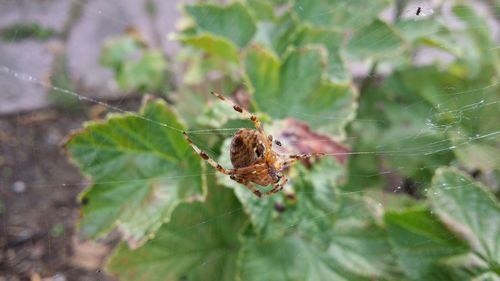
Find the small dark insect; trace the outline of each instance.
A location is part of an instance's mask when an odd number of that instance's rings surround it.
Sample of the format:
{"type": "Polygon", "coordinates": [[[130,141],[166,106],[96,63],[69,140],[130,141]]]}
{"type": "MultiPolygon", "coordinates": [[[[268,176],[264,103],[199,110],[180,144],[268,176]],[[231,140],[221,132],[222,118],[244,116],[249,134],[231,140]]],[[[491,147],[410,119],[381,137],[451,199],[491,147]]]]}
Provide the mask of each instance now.
{"type": "MultiPolygon", "coordinates": [[[[258,197],[265,195],[270,195],[282,190],[288,180],[283,173],[287,166],[299,160],[308,158],[312,156],[322,156],[322,153],[312,154],[288,155],[283,155],[276,152],[272,149],[273,139],[272,135],[266,135],[259,119],[254,115],[220,95],[212,92],[218,99],[230,105],[236,111],[240,113],[254,123],[255,129],[241,129],[237,131],[232,140],[230,150],[230,159],[234,169],[226,169],[212,159],[204,152],[195,145],[185,131],[183,133],[186,139],[195,151],[199,155],[219,172],[229,176],[233,180],[245,186],[258,197]],[[255,184],[262,186],[273,185],[272,190],[262,193],[253,185],[255,184]]],[[[281,147],[281,142],[276,140],[274,143],[281,147]]]]}
{"type": "Polygon", "coordinates": [[[416,12],[417,17],[419,14],[420,16],[421,11],[421,7],[418,7],[417,11],[416,12]]]}

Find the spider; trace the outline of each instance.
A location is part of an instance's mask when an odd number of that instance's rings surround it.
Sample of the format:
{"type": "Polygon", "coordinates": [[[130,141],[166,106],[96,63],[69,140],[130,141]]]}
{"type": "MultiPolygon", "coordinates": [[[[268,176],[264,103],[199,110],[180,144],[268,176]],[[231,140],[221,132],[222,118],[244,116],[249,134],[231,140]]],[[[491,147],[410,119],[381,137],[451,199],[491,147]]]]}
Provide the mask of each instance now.
{"type": "MultiPolygon", "coordinates": [[[[195,151],[206,161],[218,171],[223,174],[230,176],[231,179],[243,185],[259,198],[265,195],[271,195],[280,191],[286,184],[288,180],[283,174],[286,167],[298,160],[307,158],[313,156],[320,156],[325,154],[320,153],[310,154],[284,155],[278,153],[272,149],[273,141],[272,135],[266,135],[260,121],[257,117],[231,101],[227,100],[224,96],[212,92],[210,93],[223,102],[227,103],[235,110],[253,122],[255,129],[239,129],[233,137],[230,146],[230,159],[234,169],[226,169],[212,159],[203,151],[194,144],[185,131],[183,131],[183,135],[195,151]],[[273,185],[272,189],[263,193],[256,188],[254,184],[264,186],[273,185]]],[[[274,140],[275,145],[282,146],[281,142],[274,140]]]]}

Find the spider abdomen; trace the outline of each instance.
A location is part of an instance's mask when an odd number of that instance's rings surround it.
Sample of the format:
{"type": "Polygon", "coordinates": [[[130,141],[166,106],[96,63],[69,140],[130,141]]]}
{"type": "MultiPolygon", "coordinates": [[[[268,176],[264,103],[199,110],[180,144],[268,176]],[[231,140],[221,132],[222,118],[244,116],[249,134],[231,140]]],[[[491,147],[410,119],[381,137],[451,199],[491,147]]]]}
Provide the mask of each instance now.
{"type": "MultiPolygon", "coordinates": [[[[210,165],[222,174],[229,176],[233,180],[243,185],[258,197],[265,195],[270,195],[280,191],[286,184],[288,180],[283,174],[285,167],[300,159],[305,159],[309,155],[281,155],[273,150],[273,139],[272,135],[266,135],[258,118],[241,107],[228,100],[224,97],[216,93],[212,92],[218,99],[232,106],[234,110],[240,113],[254,123],[255,129],[240,129],[235,135],[232,140],[230,148],[230,158],[233,165],[234,169],[227,169],[223,167],[211,158],[197,146],[195,145],[186,132],[183,131],[183,135],[197,154],[210,165]],[[264,192],[257,189],[254,184],[265,186],[272,185],[272,189],[264,192]]],[[[281,146],[280,142],[275,140],[276,145],[281,146]]]]}
{"type": "Polygon", "coordinates": [[[247,167],[253,164],[255,164],[262,160],[265,151],[264,142],[266,141],[258,131],[250,129],[240,129],[235,135],[232,140],[230,148],[230,157],[233,167],[236,168],[247,167]]]}

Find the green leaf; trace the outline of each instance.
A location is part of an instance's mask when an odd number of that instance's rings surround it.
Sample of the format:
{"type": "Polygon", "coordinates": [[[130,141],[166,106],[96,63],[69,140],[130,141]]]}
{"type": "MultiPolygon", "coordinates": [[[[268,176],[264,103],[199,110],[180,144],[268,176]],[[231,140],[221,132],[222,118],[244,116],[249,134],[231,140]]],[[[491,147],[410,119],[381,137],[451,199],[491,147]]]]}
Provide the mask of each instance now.
{"type": "Polygon", "coordinates": [[[297,0],[293,8],[300,19],[311,23],[317,26],[339,29],[358,29],[371,23],[379,14],[385,8],[389,5],[389,1],[383,0],[373,0],[369,1],[359,0],[346,1],[342,0],[297,0]]]}
{"type": "Polygon", "coordinates": [[[437,170],[432,182],[432,187],[429,191],[429,197],[434,209],[449,229],[458,234],[467,242],[472,251],[489,264],[490,270],[500,275],[500,207],[497,201],[492,194],[488,192],[486,187],[457,170],[450,168],[441,168],[437,170]]]}
{"type": "Polygon", "coordinates": [[[307,47],[291,50],[280,65],[279,60],[263,48],[255,46],[249,50],[246,57],[245,66],[247,77],[254,91],[253,97],[259,110],[267,113],[272,117],[280,119],[292,117],[307,122],[315,129],[333,135],[342,136],[344,127],[354,116],[356,89],[350,84],[336,83],[323,79],[326,68],[326,61],[324,49],[313,47],[307,47]]]}
{"type": "MultiPolygon", "coordinates": [[[[199,97],[200,90],[204,93],[208,94],[210,90],[217,89],[222,92],[227,90],[232,91],[237,83],[235,80],[238,75],[239,65],[230,60],[222,60],[220,56],[212,55],[207,55],[205,51],[192,48],[181,48],[176,58],[177,62],[186,67],[182,77],[182,84],[177,86],[181,87],[180,91],[197,92],[199,97]],[[212,77],[206,73],[213,73],[211,72],[221,73],[223,76],[212,77]],[[224,85],[221,85],[220,81],[224,81],[224,85]],[[198,88],[195,90],[192,86],[196,86],[198,88]]],[[[182,93],[182,95],[190,95],[182,93]]],[[[226,57],[228,54],[224,54],[226,57]]]]}
{"type": "Polygon", "coordinates": [[[479,169],[486,172],[492,171],[496,169],[500,170],[500,147],[493,142],[490,144],[466,143],[459,141],[455,143],[462,145],[455,150],[456,157],[468,168],[472,170],[475,169],[479,169]]]}
{"type": "Polygon", "coordinates": [[[423,46],[429,47],[444,51],[452,55],[459,56],[461,52],[460,49],[460,44],[455,37],[453,32],[438,20],[429,18],[424,18],[419,20],[411,19],[398,21],[394,26],[398,31],[399,34],[408,42],[413,42],[413,48],[417,48],[423,46]]]}
{"type": "Polygon", "coordinates": [[[245,47],[252,38],[256,30],[255,22],[245,7],[241,3],[235,2],[224,7],[207,4],[202,4],[186,6],[185,7],[186,12],[193,17],[197,25],[196,28],[203,32],[207,32],[230,39],[233,42],[240,48],[245,47]]]}
{"type": "Polygon", "coordinates": [[[257,95],[265,95],[259,91],[264,91],[268,93],[268,95],[273,96],[280,94],[280,60],[270,52],[265,49],[253,46],[247,54],[245,60],[245,67],[247,76],[252,83],[252,86],[256,92],[254,95],[257,100],[257,95]]]}
{"type": "MultiPolygon", "coordinates": [[[[243,115],[241,113],[237,112],[231,107],[224,103],[217,102],[208,107],[206,106],[203,111],[202,114],[198,114],[197,123],[200,125],[209,127],[214,128],[221,128],[231,120],[235,120],[248,121],[250,124],[250,128],[255,128],[251,122],[247,118],[243,119],[243,115]]],[[[235,128],[233,132],[228,131],[227,133],[234,134],[241,126],[233,127],[235,128]]]]}
{"type": "Polygon", "coordinates": [[[208,53],[222,58],[233,62],[238,63],[239,61],[239,54],[238,49],[236,45],[230,41],[222,37],[215,36],[208,33],[204,33],[190,36],[182,36],[179,38],[182,43],[196,47],[204,50],[208,53]]]}
{"type": "Polygon", "coordinates": [[[303,47],[308,44],[320,44],[327,48],[328,52],[328,69],[329,78],[333,81],[348,82],[350,78],[350,74],[346,68],[340,54],[340,50],[344,35],[342,32],[321,28],[316,28],[306,25],[296,37],[295,44],[299,47],[303,47]]]}
{"type": "MultiPolygon", "coordinates": [[[[402,175],[422,184],[428,183],[435,169],[440,166],[448,164],[453,158],[453,153],[449,149],[452,145],[444,130],[433,122],[432,115],[429,115],[429,109],[432,105],[405,85],[399,72],[395,72],[384,80],[381,86],[368,87],[364,89],[358,112],[358,118],[352,125],[354,136],[357,140],[355,149],[359,151],[375,151],[377,155],[360,155],[355,157],[352,167],[359,170],[352,170],[350,178],[350,189],[358,190],[362,187],[372,185],[376,180],[383,181],[385,177],[380,177],[380,167],[384,166],[386,171],[392,169],[395,176],[402,175]],[[359,176],[364,174],[364,178],[359,176]]],[[[425,82],[422,83],[421,91],[425,90],[425,82]]],[[[412,79],[413,83],[417,83],[417,79],[412,79]]],[[[388,186],[381,183],[380,187],[388,186]]]]}
{"type": "Polygon", "coordinates": [[[391,58],[403,51],[406,46],[401,36],[397,33],[395,29],[390,26],[386,23],[380,20],[375,20],[371,24],[356,31],[354,33],[350,39],[346,47],[346,54],[350,59],[359,60],[369,58],[377,60],[387,58],[391,58]]]}
{"type": "Polygon", "coordinates": [[[461,281],[465,280],[476,281],[480,280],[489,281],[500,281],[500,274],[493,272],[488,269],[488,264],[484,260],[480,259],[477,255],[469,253],[469,254],[453,257],[441,262],[440,266],[447,271],[449,277],[445,278],[448,280],[461,281]]]}
{"type": "Polygon", "coordinates": [[[153,235],[163,222],[169,220],[174,207],[183,201],[203,199],[203,193],[200,160],[186,142],[179,130],[183,127],[166,103],[160,100],[150,100],[142,108],[139,114],[116,114],[111,116],[104,122],[90,122],[80,131],[72,135],[65,146],[67,150],[80,169],[92,179],[92,185],[80,196],[85,204],[82,211],[83,217],[80,223],[80,231],[84,238],[94,238],[104,235],[116,226],[124,233],[125,237],[132,246],[142,243],[149,235],[153,235]]]}
{"type": "Polygon", "coordinates": [[[132,37],[128,36],[124,36],[119,38],[107,41],[104,45],[100,60],[101,64],[113,68],[116,72],[123,63],[132,58],[132,57],[136,52],[140,51],[140,46],[138,42],[132,37]]]}
{"type": "MultiPolygon", "coordinates": [[[[342,186],[342,190],[347,190],[353,192],[361,192],[370,189],[376,189],[381,190],[388,185],[387,184],[383,174],[379,172],[380,167],[379,163],[380,159],[376,155],[363,154],[359,155],[350,155],[349,157],[347,170],[349,173],[346,184],[342,186]]],[[[363,126],[360,130],[359,121],[355,120],[352,125],[352,128],[356,128],[350,134],[353,138],[357,138],[358,142],[352,151],[366,151],[372,150],[372,146],[366,149],[358,144],[365,140],[360,137],[356,137],[362,132],[362,136],[370,135],[370,132],[374,132],[373,127],[367,130],[367,126],[363,126]]],[[[373,135],[377,134],[376,129],[373,135]]]]}
{"type": "Polygon", "coordinates": [[[394,26],[399,30],[399,34],[408,41],[415,41],[422,38],[427,38],[431,36],[436,34],[445,28],[440,22],[432,19],[414,20],[416,19],[410,19],[398,21],[394,26]]]}
{"type": "Polygon", "coordinates": [[[266,197],[260,199],[256,197],[244,187],[236,183],[223,180],[224,185],[234,188],[237,196],[250,218],[256,233],[263,239],[268,240],[278,239],[287,233],[297,231],[309,237],[318,244],[325,244],[331,240],[331,236],[328,232],[330,227],[333,215],[339,208],[337,203],[339,195],[334,188],[339,180],[343,170],[333,157],[326,157],[307,170],[299,165],[295,168],[299,170],[298,175],[293,176],[293,172],[287,175],[290,181],[284,191],[277,195],[266,197]],[[283,207],[284,211],[277,209],[277,205],[283,207]],[[286,198],[292,195],[293,199],[286,198]]]}
{"type": "MultiPolygon", "coordinates": [[[[448,125],[448,135],[455,147],[454,152],[458,160],[466,167],[472,170],[479,170],[486,174],[495,170],[500,171],[500,141],[498,137],[500,133],[500,123],[493,117],[498,113],[500,109],[498,101],[500,98],[500,85],[497,81],[492,84],[486,84],[492,82],[473,79],[474,80],[461,80],[466,83],[453,100],[445,102],[444,105],[439,108],[438,121],[449,119],[457,121],[448,125]]],[[[485,75],[488,75],[485,70],[485,75]]]]}
{"type": "Polygon", "coordinates": [[[131,89],[138,90],[142,92],[153,91],[158,91],[164,86],[165,80],[165,72],[167,68],[165,59],[160,51],[152,50],[144,53],[138,61],[125,61],[121,70],[117,72],[117,76],[116,79],[121,89],[131,89]]]}
{"type": "Polygon", "coordinates": [[[167,66],[166,61],[160,50],[151,50],[147,49],[136,39],[130,36],[126,36],[106,42],[101,57],[101,63],[105,66],[112,68],[115,73],[117,83],[120,88],[124,90],[134,90],[142,92],[155,91],[159,91],[164,85],[166,81],[166,76],[167,66]]]}
{"type": "Polygon", "coordinates": [[[492,65],[496,71],[496,75],[500,75],[500,57],[497,51],[497,42],[493,37],[493,33],[488,26],[484,16],[477,14],[475,10],[471,6],[461,5],[453,6],[453,13],[461,20],[468,25],[464,31],[473,41],[474,47],[466,50],[469,54],[469,58],[477,59],[476,57],[481,60],[484,65],[492,65]]]}
{"type": "Polygon", "coordinates": [[[389,243],[387,231],[379,225],[379,220],[382,213],[380,205],[374,206],[373,202],[355,194],[347,192],[345,194],[341,194],[338,211],[335,215],[335,223],[333,228],[330,233],[332,240],[327,252],[341,265],[341,269],[349,271],[362,280],[373,280],[374,278],[378,280],[401,280],[400,271],[396,266],[395,257],[389,243]]]}
{"type": "Polygon", "coordinates": [[[109,262],[107,268],[123,280],[203,280],[230,281],[235,280],[236,268],[236,259],[240,245],[238,238],[238,234],[246,219],[242,212],[239,204],[231,191],[216,185],[211,182],[206,202],[184,203],[178,206],[173,213],[171,221],[160,228],[154,238],[137,250],[130,250],[122,243],[109,262]]]}
{"type": "Polygon", "coordinates": [[[265,20],[271,21],[275,19],[275,16],[273,4],[266,0],[245,0],[246,4],[253,14],[254,17],[260,21],[267,21],[265,20]]]}
{"type": "MultiPolygon", "coordinates": [[[[409,68],[398,71],[391,77],[392,84],[389,90],[393,92],[400,92],[399,96],[413,96],[412,112],[416,112],[416,108],[421,108],[420,117],[415,116],[414,121],[419,120],[422,124],[427,122],[427,127],[440,129],[446,127],[446,136],[449,141],[441,142],[442,146],[433,148],[427,152],[452,150],[460,162],[471,170],[478,169],[486,173],[499,168],[498,162],[499,156],[497,133],[500,129],[500,124],[493,116],[499,112],[500,84],[492,78],[493,73],[485,69],[482,75],[475,77],[464,63],[454,65],[448,69],[441,69],[437,66],[432,65],[418,68],[409,68]],[[432,106],[433,114],[428,114],[429,106],[432,106]]],[[[401,120],[401,114],[408,115],[401,109],[402,113],[398,113],[394,116],[395,120],[401,120]]]]}
{"type": "Polygon", "coordinates": [[[296,18],[290,13],[286,13],[279,18],[273,21],[264,21],[258,22],[257,27],[257,32],[255,36],[255,42],[260,44],[273,51],[277,56],[281,57],[285,52],[289,46],[293,44],[293,40],[295,37],[298,30],[300,30],[300,25],[296,18]]]}
{"type": "Polygon", "coordinates": [[[446,229],[445,225],[438,220],[428,209],[421,208],[417,209],[410,209],[400,212],[388,212],[385,216],[385,220],[388,226],[388,233],[400,266],[407,276],[414,280],[442,280],[442,275],[447,273],[441,269],[438,262],[445,258],[455,255],[465,253],[467,250],[464,244],[459,241],[455,236],[446,229]]]}
{"type": "MultiPolygon", "coordinates": [[[[326,245],[319,245],[307,238],[319,234],[301,235],[292,233],[281,239],[269,241],[265,241],[255,238],[249,238],[245,240],[239,257],[240,278],[244,281],[255,280],[372,280],[399,280],[393,262],[394,258],[391,254],[391,250],[387,241],[385,232],[368,219],[370,213],[362,201],[350,200],[344,200],[345,204],[341,205],[340,210],[329,215],[335,219],[335,223],[326,233],[331,237],[331,241],[326,245]]],[[[314,218],[303,218],[310,220],[314,218]]]]}
{"type": "Polygon", "coordinates": [[[309,256],[304,256],[308,249],[302,240],[296,237],[293,237],[267,243],[260,242],[256,239],[247,239],[244,243],[241,250],[238,264],[239,272],[239,276],[242,281],[261,280],[272,280],[276,281],[287,280],[306,280],[304,270],[306,266],[314,265],[318,267],[324,266],[322,262],[318,263],[319,259],[309,260],[309,256]],[[295,258],[302,255],[302,259],[295,258]]]}
{"type": "MultiPolygon", "coordinates": [[[[218,179],[222,184],[233,188],[245,211],[249,215],[254,233],[244,241],[239,260],[240,276],[242,280],[371,280],[374,276],[384,280],[395,274],[393,261],[384,231],[377,226],[372,216],[378,211],[367,202],[358,198],[356,194],[342,194],[334,189],[343,173],[343,169],[333,157],[326,157],[314,163],[310,169],[306,169],[299,164],[292,166],[287,176],[290,180],[284,191],[270,197],[257,198],[243,186],[222,175],[218,179]]],[[[220,164],[226,167],[230,165],[228,156],[223,154],[219,160],[220,164]]],[[[220,150],[228,151],[229,140],[227,140],[220,150]]]]}

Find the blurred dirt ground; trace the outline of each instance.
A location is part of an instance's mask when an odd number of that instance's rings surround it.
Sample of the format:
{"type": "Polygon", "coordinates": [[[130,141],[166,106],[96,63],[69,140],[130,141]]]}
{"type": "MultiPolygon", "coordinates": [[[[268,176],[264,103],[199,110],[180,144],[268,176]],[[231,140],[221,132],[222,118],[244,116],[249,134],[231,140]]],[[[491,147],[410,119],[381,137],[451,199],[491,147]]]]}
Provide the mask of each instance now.
{"type": "MultiPolygon", "coordinates": [[[[82,123],[87,120],[100,118],[106,114],[107,109],[99,105],[83,104],[75,113],[67,110],[48,109],[7,116],[0,119],[0,195],[0,281],[13,280],[113,280],[102,272],[104,259],[116,241],[116,237],[111,237],[97,243],[81,241],[75,231],[75,225],[79,216],[79,205],[76,195],[87,186],[88,182],[69,162],[61,146],[61,142],[70,131],[81,127],[82,123]]],[[[138,97],[109,103],[127,110],[136,110],[141,102],[138,97]]]]}
{"type": "Polygon", "coordinates": [[[174,30],[175,23],[181,14],[179,7],[184,0],[161,1],[153,0],[0,0],[0,281],[13,280],[113,280],[102,272],[103,260],[114,244],[116,237],[111,237],[99,243],[81,241],[75,233],[75,225],[79,217],[77,195],[89,184],[68,161],[59,144],[70,131],[81,127],[84,121],[103,117],[108,108],[84,103],[69,95],[54,90],[54,86],[105,102],[125,110],[137,110],[141,98],[127,97],[116,85],[111,70],[102,67],[99,62],[103,43],[110,38],[122,35],[130,26],[138,29],[151,46],[160,48],[168,55],[172,55],[178,47],[178,43],[168,40],[166,35],[174,30]]]}

